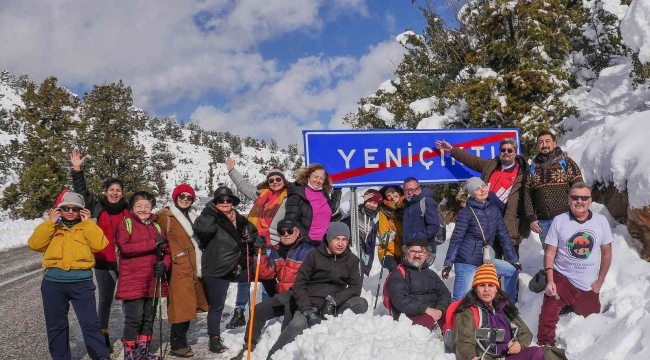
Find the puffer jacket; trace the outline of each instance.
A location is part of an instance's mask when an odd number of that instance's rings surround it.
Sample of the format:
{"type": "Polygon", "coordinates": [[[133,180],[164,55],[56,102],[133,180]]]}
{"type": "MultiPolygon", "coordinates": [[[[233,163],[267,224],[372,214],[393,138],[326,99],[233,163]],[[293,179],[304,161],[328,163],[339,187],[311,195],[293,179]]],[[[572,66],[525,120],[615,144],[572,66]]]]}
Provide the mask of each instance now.
{"type": "Polygon", "coordinates": [[[128,217],[128,202],[123,198],[116,204],[110,204],[104,195],[96,195],[91,193],[88,189],[83,171],[71,171],[74,191],[84,197],[85,206],[91,213],[91,217],[95,219],[97,224],[101,229],[109,242],[109,245],[102,251],[94,254],[96,261],[95,268],[107,270],[116,267],[117,260],[115,238],[118,224],[128,217]]]}
{"type": "Polygon", "coordinates": [[[406,272],[404,277],[399,269],[394,270],[390,275],[386,286],[389,294],[392,306],[399,312],[411,317],[424,314],[427,308],[435,308],[445,313],[451,302],[451,293],[437,274],[432,270],[424,266],[417,268],[404,259],[401,264],[406,272]]]}
{"type": "Polygon", "coordinates": [[[257,230],[253,224],[235,210],[237,227],[235,227],[227,216],[216,209],[212,200],[206,206],[194,223],[193,230],[199,240],[199,247],[203,252],[201,257],[202,271],[202,277],[225,277],[233,281],[238,281],[234,274],[239,266],[240,278],[246,279],[246,268],[254,275],[254,261],[256,254],[253,246],[248,246],[248,253],[246,253],[246,246],[241,239],[246,230],[254,237],[258,236],[257,230]]]}
{"type": "Polygon", "coordinates": [[[425,238],[429,240],[429,244],[433,252],[436,252],[436,241],[435,237],[440,228],[440,222],[437,202],[433,199],[434,194],[433,190],[424,187],[419,195],[414,195],[411,200],[405,201],[405,205],[403,225],[402,242],[403,245],[408,245],[410,241],[415,238],[425,238]],[[424,198],[426,209],[423,217],[421,209],[420,201],[424,198]]]}
{"type": "MultiPolygon", "coordinates": [[[[158,262],[156,237],[163,236],[153,224],[158,218],[153,214],[145,224],[131,211],[129,216],[131,220],[131,233],[127,229],[126,221],[122,221],[118,226],[116,239],[119,252],[119,273],[115,298],[119,300],[130,300],[154,297],[156,278],[153,273],[153,266],[158,262]]],[[[171,258],[168,244],[164,244],[163,248],[164,252],[162,263],[170,270],[171,264],[171,258]]],[[[167,282],[163,280],[162,289],[162,297],[168,296],[167,282]]]]}
{"type": "MultiPolygon", "coordinates": [[[[310,239],[308,235],[313,218],[313,210],[305,194],[305,186],[297,182],[289,184],[288,194],[285,209],[285,218],[296,222],[304,240],[308,242],[311,241],[318,242],[323,240],[321,239],[310,239]]],[[[323,189],[322,193],[327,199],[333,214],[336,214],[339,206],[341,193],[340,189],[335,189],[331,197],[323,189]]],[[[332,215],[331,221],[335,221],[336,215],[332,215]]]]}
{"type": "Polygon", "coordinates": [[[508,230],[505,224],[500,212],[497,207],[491,205],[488,199],[485,203],[481,203],[469,197],[465,206],[458,214],[455,226],[444,263],[445,266],[451,266],[455,263],[461,263],[479,266],[483,263],[483,237],[481,231],[481,226],[485,237],[486,242],[492,247],[497,236],[504,249],[507,261],[513,264],[519,261],[508,234],[508,230]],[[477,217],[480,222],[480,227],[476,220],[477,217]],[[476,214],[476,219],[472,211],[473,209],[476,214]]]}
{"type": "Polygon", "coordinates": [[[328,295],[332,296],[337,305],[340,306],[353,297],[360,296],[362,288],[362,280],[359,265],[359,258],[348,249],[340,255],[329,254],[327,250],[327,244],[323,242],[315,249],[308,251],[302,265],[299,269],[293,288],[293,296],[300,312],[313,307],[320,309],[328,295]]]}
{"type": "Polygon", "coordinates": [[[102,231],[92,220],[86,220],[74,225],[71,229],[62,224],[57,225],[48,219],[36,227],[33,234],[28,241],[28,246],[33,250],[40,252],[44,252],[42,263],[43,268],[59,268],[66,271],[73,270],[85,270],[93,268],[95,261],[93,254],[101,251],[107,247],[109,243],[102,231]]]}
{"type": "Polygon", "coordinates": [[[264,255],[261,260],[260,267],[260,279],[270,280],[277,279],[276,289],[278,294],[290,290],[294,283],[299,269],[303,262],[307,254],[313,247],[299,238],[286,253],[283,258],[280,249],[281,243],[271,248],[271,252],[268,256],[264,255]]]}
{"type": "Polygon", "coordinates": [[[378,259],[381,261],[386,253],[398,260],[401,258],[402,252],[402,242],[403,222],[404,210],[403,199],[395,205],[393,204],[388,204],[384,201],[380,208],[378,223],[378,232],[380,243],[377,249],[378,259]],[[390,231],[395,232],[395,238],[389,242],[387,238],[384,245],[383,239],[389,235],[385,235],[390,231]]]}

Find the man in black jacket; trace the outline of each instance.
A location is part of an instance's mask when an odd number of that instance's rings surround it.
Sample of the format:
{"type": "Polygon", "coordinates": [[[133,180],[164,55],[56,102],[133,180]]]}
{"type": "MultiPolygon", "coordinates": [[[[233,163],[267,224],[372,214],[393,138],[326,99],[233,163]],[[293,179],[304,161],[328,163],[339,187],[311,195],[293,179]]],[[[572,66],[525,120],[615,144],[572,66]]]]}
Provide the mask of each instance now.
{"type": "Polygon", "coordinates": [[[326,315],[336,316],[348,309],[357,314],[365,313],[368,307],[366,299],[360,297],[362,286],[362,280],[359,270],[359,258],[348,250],[348,246],[350,235],[350,229],[345,223],[335,222],[329,225],[325,241],[317,248],[310,250],[298,271],[293,287],[293,298],[298,307],[292,321],[282,333],[269,352],[269,358],[278,350],[291,342],[306,329],[321,322],[326,315]]]}
{"type": "Polygon", "coordinates": [[[428,252],[428,240],[424,238],[414,238],[408,246],[404,246],[404,258],[396,270],[391,273],[386,284],[392,308],[393,316],[396,320],[402,312],[412,320],[414,324],[421,325],[433,330],[436,324],[441,328],[444,323],[444,314],[451,302],[451,293],[436,273],[428,268],[430,264],[426,263],[428,252]]]}

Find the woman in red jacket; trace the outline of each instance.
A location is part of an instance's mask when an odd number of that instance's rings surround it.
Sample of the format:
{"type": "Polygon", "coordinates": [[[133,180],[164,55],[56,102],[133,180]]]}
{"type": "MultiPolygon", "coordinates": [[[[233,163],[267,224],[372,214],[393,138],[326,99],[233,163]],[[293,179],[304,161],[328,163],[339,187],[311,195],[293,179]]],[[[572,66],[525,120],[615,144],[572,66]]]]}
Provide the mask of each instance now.
{"type": "Polygon", "coordinates": [[[119,224],[116,237],[119,253],[119,275],[117,287],[116,300],[123,300],[124,325],[123,338],[125,360],[159,360],[160,358],[149,351],[153,333],[153,323],[157,306],[160,297],[167,297],[167,284],[163,280],[161,293],[155,293],[156,277],[165,275],[171,264],[171,258],[169,248],[160,230],[160,226],[156,222],[157,216],[152,214],[152,209],[155,205],[155,198],[147,192],[141,191],[133,194],[129,202],[130,210],[129,217],[119,224]],[[159,262],[157,252],[158,246],[162,246],[164,253],[163,261],[159,262]]]}

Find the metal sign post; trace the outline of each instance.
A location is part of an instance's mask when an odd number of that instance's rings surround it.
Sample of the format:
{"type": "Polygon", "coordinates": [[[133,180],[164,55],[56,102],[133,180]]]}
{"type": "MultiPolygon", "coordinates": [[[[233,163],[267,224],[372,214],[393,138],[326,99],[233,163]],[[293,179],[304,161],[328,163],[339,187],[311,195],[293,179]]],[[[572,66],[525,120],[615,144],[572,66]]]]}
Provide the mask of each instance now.
{"type": "MultiPolygon", "coordinates": [[[[350,187],[350,194],[351,197],[350,202],[350,224],[351,242],[352,250],[360,259],[363,251],[362,244],[361,242],[366,239],[359,239],[358,222],[358,208],[357,187],[350,187]]],[[[360,272],[363,277],[363,267],[360,260],[360,272]]]]}

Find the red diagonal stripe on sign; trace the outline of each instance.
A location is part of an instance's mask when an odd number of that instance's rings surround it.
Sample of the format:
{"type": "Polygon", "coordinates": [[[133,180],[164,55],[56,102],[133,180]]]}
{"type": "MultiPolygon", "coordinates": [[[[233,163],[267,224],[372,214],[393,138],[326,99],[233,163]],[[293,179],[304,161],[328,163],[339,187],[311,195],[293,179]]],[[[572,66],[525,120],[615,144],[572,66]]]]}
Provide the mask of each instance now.
{"type": "MultiPolygon", "coordinates": [[[[331,182],[337,182],[346,180],[376,172],[388,169],[385,161],[382,161],[377,168],[369,168],[361,167],[344,171],[330,175],[331,182]]],[[[454,146],[458,147],[469,148],[475,146],[479,146],[503,140],[504,139],[512,137],[512,132],[506,132],[498,134],[492,135],[456,144],[454,146]]],[[[439,149],[433,149],[433,151],[428,153],[423,156],[424,160],[426,160],[440,156],[440,152],[439,149]]],[[[420,160],[419,152],[412,155],[412,162],[414,163],[420,160]]],[[[401,157],[402,164],[408,163],[409,155],[401,157]]]]}

